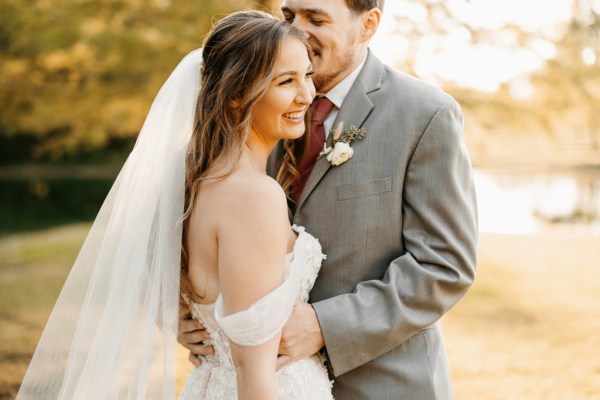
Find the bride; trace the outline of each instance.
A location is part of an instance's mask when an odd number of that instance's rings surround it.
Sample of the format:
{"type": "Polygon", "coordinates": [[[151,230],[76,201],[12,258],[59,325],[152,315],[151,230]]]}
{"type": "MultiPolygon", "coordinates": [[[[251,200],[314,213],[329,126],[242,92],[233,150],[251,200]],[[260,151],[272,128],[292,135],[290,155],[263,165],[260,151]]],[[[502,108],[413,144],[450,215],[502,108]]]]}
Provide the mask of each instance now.
{"type": "Polygon", "coordinates": [[[190,311],[210,332],[215,353],[192,371],[182,394],[181,399],[331,399],[331,386],[323,363],[316,355],[276,371],[277,351],[281,330],[297,298],[306,301],[323,257],[318,241],[301,228],[289,225],[285,191],[297,181],[294,150],[305,130],[305,117],[314,94],[310,53],[304,34],[289,25],[261,12],[250,11],[231,14],[216,25],[205,40],[203,49],[190,53],[173,72],[155,99],[135,146],[102,207],[67,280],[38,345],[16,399],[168,399],[175,397],[177,329],[180,312],[190,311]],[[279,184],[266,175],[267,157],[277,142],[285,139],[287,154],[279,172],[279,184]]]}

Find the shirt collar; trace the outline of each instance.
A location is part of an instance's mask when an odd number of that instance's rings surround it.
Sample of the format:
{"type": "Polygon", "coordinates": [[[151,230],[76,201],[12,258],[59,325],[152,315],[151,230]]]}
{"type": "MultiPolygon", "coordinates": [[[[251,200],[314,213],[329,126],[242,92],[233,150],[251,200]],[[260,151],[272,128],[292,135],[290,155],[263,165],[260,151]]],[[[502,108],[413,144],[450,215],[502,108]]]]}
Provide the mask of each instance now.
{"type": "Polygon", "coordinates": [[[359,64],[351,73],[328,92],[324,95],[339,109],[350,90],[355,81],[363,67],[366,61],[367,56],[365,55],[359,64]]]}

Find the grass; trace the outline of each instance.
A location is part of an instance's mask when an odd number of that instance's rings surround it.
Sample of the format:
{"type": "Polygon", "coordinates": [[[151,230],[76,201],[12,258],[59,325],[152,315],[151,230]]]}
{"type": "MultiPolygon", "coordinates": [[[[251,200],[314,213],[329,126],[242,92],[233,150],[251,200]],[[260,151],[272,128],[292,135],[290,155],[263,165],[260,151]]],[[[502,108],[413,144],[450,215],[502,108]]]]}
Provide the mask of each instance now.
{"type": "Polygon", "coordinates": [[[0,238],[0,318],[3,322],[0,326],[0,399],[13,399],[50,313],[68,273],[89,228],[89,224],[76,224],[63,227],[39,231],[32,233],[24,233],[0,238]]]}
{"type": "Polygon", "coordinates": [[[476,282],[466,296],[443,320],[457,399],[562,399],[600,399],[600,304],[597,297],[600,292],[600,238],[556,232],[537,236],[481,235],[479,246],[479,270],[476,282]]]}
{"type": "MultiPolygon", "coordinates": [[[[523,399],[600,399],[600,301],[600,238],[556,232],[538,236],[481,235],[479,249],[479,270],[476,282],[461,302],[443,319],[443,323],[457,399],[523,399]]],[[[29,233],[0,237],[0,399],[13,399],[56,298],[89,228],[89,224],[75,224],[29,233]]],[[[181,386],[190,367],[184,350],[180,354],[181,371],[179,381],[181,386]]]]}

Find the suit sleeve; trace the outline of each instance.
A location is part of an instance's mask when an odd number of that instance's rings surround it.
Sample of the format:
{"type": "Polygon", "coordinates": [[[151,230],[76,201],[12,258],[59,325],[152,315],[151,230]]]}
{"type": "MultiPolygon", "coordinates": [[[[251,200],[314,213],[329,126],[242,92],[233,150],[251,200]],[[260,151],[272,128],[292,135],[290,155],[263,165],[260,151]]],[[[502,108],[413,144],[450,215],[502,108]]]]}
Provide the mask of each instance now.
{"type": "Polygon", "coordinates": [[[335,377],[375,359],[398,346],[418,332],[438,321],[465,293],[474,280],[476,264],[477,218],[475,194],[471,164],[463,138],[462,114],[457,103],[452,100],[438,108],[420,138],[409,162],[404,179],[402,212],[403,216],[402,234],[405,252],[390,263],[382,279],[365,281],[358,284],[353,293],[339,295],[313,304],[324,336],[326,349],[335,377]]]}

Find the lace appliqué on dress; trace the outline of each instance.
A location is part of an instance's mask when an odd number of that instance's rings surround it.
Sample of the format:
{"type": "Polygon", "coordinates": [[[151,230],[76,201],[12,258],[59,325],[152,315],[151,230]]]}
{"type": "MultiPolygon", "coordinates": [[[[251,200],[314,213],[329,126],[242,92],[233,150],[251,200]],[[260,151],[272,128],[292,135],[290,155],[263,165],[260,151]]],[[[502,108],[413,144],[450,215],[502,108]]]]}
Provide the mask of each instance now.
{"type": "MultiPolygon", "coordinates": [[[[236,320],[226,329],[219,323],[231,316],[221,317],[216,316],[218,303],[207,305],[192,303],[192,316],[202,322],[211,336],[215,354],[207,357],[205,362],[199,367],[193,369],[189,376],[181,396],[180,400],[237,400],[236,378],[229,345],[229,329],[233,329],[237,339],[250,342],[260,340],[260,335],[270,335],[273,329],[279,330],[289,315],[289,311],[285,311],[285,319],[274,324],[267,321],[269,328],[255,327],[248,329],[248,324],[261,323],[262,313],[253,313],[252,307],[240,313],[234,314],[236,320]],[[244,323],[249,338],[245,338],[244,323]]],[[[297,298],[307,302],[309,292],[315,281],[325,255],[317,239],[305,232],[304,228],[295,225],[291,228],[299,234],[292,252],[288,254],[286,261],[286,279],[280,288],[287,284],[286,290],[292,286],[291,298],[281,299],[284,291],[280,289],[279,297],[273,295],[273,291],[257,302],[262,302],[261,307],[281,307],[281,303],[270,303],[276,297],[278,302],[285,301],[293,303],[297,298]]],[[[329,379],[327,371],[319,355],[314,355],[308,358],[287,366],[277,372],[278,397],[282,400],[333,400],[331,392],[332,383],[329,379]]]]}

